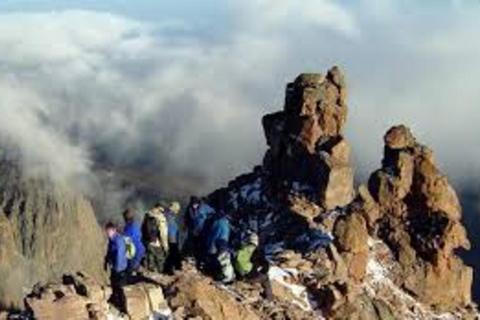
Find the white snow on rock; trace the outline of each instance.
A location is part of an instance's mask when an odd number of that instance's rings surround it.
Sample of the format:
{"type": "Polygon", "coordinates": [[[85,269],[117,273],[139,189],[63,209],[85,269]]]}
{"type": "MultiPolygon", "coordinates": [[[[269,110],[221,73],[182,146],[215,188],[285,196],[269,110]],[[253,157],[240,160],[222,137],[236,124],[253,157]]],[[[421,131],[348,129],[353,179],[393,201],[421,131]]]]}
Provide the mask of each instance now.
{"type": "Polygon", "coordinates": [[[317,308],[314,302],[310,298],[309,293],[306,287],[302,285],[295,283],[295,278],[301,273],[295,269],[283,269],[276,266],[272,266],[269,271],[269,277],[271,281],[274,281],[281,285],[285,288],[291,293],[293,298],[292,303],[296,305],[305,311],[311,312],[315,312],[318,316],[319,320],[323,319],[321,312],[317,308]]]}

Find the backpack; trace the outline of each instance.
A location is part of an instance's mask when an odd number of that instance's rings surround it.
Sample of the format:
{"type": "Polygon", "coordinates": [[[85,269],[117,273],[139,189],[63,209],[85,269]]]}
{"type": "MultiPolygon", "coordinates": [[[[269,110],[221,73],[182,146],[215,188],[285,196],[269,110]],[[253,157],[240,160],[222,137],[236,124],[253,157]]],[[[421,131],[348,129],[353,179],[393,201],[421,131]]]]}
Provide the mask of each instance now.
{"type": "Polygon", "coordinates": [[[253,269],[252,256],[256,249],[256,247],[252,245],[246,245],[248,246],[244,246],[239,250],[238,250],[235,256],[234,265],[235,269],[240,276],[245,276],[249,274],[253,269]]]}
{"type": "Polygon", "coordinates": [[[143,230],[143,236],[146,240],[146,242],[151,243],[152,243],[160,239],[160,230],[158,225],[158,221],[153,215],[149,214],[148,213],[145,217],[144,221],[143,230]]]}
{"type": "Polygon", "coordinates": [[[144,221],[143,234],[148,243],[154,243],[159,242],[162,247],[165,251],[168,251],[168,223],[167,219],[163,213],[159,214],[154,214],[148,213],[145,217],[144,221]]]}
{"type": "Polygon", "coordinates": [[[123,236],[123,238],[125,242],[125,246],[126,256],[127,260],[131,260],[135,257],[136,253],[136,249],[135,245],[130,237],[126,236],[123,236]]]}

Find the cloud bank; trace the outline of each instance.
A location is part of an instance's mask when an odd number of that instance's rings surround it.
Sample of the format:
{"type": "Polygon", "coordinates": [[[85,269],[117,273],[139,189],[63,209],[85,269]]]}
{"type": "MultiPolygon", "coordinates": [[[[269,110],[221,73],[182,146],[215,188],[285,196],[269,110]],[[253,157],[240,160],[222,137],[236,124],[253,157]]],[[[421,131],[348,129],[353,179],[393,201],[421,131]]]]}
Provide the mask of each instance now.
{"type": "Polygon", "coordinates": [[[350,4],[342,1],[306,0],[300,5],[295,1],[249,0],[224,2],[225,18],[213,23],[211,35],[196,32],[195,24],[188,21],[145,22],[111,13],[80,10],[66,10],[54,12],[6,13],[0,16],[0,138],[21,147],[25,166],[32,175],[45,171],[59,180],[72,180],[91,172],[92,166],[135,167],[170,175],[194,175],[206,178],[205,190],[259,164],[265,148],[260,119],[264,113],[282,108],[284,84],[301,72],[321,72],[336,63],[346,70],[350,91],[350,110],[348,135],[355,149],[359,173],[362,177],[378,166],[382,147],[381,137],[390,125],[400,122],[410,125],[422,141],[433,146],[442,165],[459,182],[480,173],[477,118],[480,92],[477,88],[480,71],[480,40],[475,40],[480,28],[480,5],[456,1],[433,6],[411,1],[360,1],[350,4]]]}

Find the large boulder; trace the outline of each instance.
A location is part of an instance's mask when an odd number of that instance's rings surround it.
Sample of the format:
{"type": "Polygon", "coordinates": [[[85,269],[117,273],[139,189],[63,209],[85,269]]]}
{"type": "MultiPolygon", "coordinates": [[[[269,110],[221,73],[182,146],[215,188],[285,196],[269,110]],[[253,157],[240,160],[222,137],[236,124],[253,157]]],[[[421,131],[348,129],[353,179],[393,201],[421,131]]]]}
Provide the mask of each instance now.
{"type": "Polygon", "coordinates": [[[26,298],[26,307],[35,319],[77,319],[79,320],[90,319],[101,320],[106,319],[109,312],[108,300],[112,290],[81,274],[64,276],[62,283],[53,283],[48,285],[35,287],[33,292],[26,298]]]}
{"type": "Polygon", "coordinates": [[[169,308],[167,303],[164,297],[162,288],[157,285],[145,283],[139,283],[134,285],[125,287],[124,291],[126,299],[126,306],[128,314],[131,319],[149,319],[152,315],[161,313],[169,308]]]}
{"type": "Polygon", "coordinates": [[[208,320],[221,320],[236,319],[253,320],[260,319],[258,315],[251,310],[246,306],[224,291],[219,289],[210,279],[194,273],[185,272],[182,276],[178,277],[169,287],[166,293],[167,298],[174,314],[179,318],[184,319],[198,318],[208,320]]]}
{"type": "MultiPolygon", "coordinates": [[[[35,319],[74,319],[83,320],[87,319],[100,320],[105,320],[111,318],[116,314],[120,315],[115,305],[116,301],[111,301],[111,296],[112,292],[111,288],[103,285],[93,279],[80,274],[64,276],[62,282],[36,287],[32,293],[27,297],[26,302],[27,307],[35,319]]],[[[129,319],[141,320],[145,319],[149,319],[153,316],[158,315],[168,314],[169,307],[164,297],[162,287],[152,281],[147,282],[139,282],[135,284],[124,287],[125,301],[129,319]]]]}

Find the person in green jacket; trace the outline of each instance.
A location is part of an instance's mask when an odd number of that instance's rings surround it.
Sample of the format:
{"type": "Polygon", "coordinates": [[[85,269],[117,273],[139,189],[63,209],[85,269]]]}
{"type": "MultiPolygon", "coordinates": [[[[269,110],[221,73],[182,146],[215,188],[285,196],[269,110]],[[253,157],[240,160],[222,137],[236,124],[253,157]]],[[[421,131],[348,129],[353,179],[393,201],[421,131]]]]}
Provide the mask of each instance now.
{"type": "Polygon", "coordinates": [[[239,279],[251,282],[256,282],[261,284],[264,290],[264,298],[270,301],[273,300],[272,288],[268,274],[270,269],[269,264],[262,249],[260,248],[258,235],[253,233],[247,239],[238,250],[235,256],[234,267],[239,279]]]}

